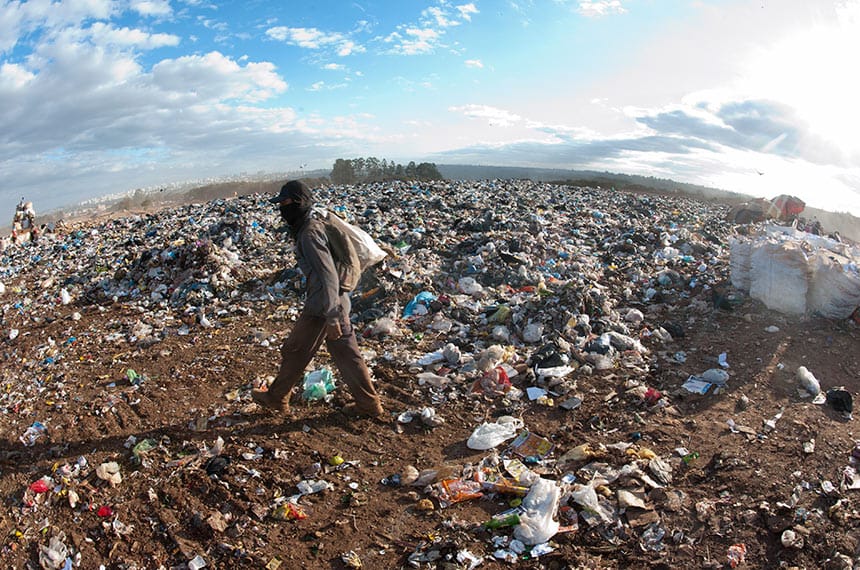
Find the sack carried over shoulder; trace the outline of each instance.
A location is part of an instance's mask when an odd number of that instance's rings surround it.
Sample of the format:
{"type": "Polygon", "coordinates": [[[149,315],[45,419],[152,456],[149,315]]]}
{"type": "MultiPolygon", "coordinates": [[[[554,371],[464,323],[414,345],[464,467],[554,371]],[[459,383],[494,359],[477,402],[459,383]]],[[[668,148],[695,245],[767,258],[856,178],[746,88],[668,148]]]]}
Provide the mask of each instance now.
{"type": "Polygon", "coordinates": [[[324,223],[329,245],[339,274],[341,290],[346,291],[351,291],[355,289],[364,270],[382,261],[387,255],[366,231],[344,220],[337,215],[326,210],[315,209],[314,212],[324,223]]]}

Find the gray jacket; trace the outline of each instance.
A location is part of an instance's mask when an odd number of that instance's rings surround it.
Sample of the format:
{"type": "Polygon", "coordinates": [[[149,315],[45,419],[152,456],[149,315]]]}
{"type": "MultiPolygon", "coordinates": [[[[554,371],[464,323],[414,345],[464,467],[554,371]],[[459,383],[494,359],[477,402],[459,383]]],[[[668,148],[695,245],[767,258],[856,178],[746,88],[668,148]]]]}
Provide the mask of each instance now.
{"type": "Polygon", "coordinates": [[[307,280],[306,292],[307,296],[303,311],[309,315],[326,319],[327,324],[331,325],[339,322],[342,310],[340,299],[340,281],[330,249],[323,221],[310,216],[303,225],[296,236],[296,255],[299,266],[307,280]]]}

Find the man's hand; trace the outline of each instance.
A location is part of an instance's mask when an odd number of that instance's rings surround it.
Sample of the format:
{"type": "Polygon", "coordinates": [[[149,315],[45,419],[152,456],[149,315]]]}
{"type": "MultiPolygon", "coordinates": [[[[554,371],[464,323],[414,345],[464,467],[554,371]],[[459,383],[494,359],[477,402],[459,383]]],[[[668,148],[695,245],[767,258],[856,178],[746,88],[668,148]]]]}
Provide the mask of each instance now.
{"type": "Polygon", "coordinates": [[[326,336],[328,340],[335,340],[339,339],[342,335],[342,330],[339,322],[327,325],[326,330],[326,336]]]}

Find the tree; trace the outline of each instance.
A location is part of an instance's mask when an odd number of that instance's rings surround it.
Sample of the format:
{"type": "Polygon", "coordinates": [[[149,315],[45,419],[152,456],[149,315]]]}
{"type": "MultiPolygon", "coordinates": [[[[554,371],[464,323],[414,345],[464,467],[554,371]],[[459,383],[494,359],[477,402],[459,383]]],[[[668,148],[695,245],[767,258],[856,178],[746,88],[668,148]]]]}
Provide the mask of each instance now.
{"type": "Polygon", "coordinates": [[[413,160],[406,166],[385,159],[381,160],[375,157],[361,157],[352,159],[337,159],[330,175],[331,181],[336,184],[346,184],[370,182],[380,182],[390,180],[443,180],[442,176],[434,163],[422,163],[417,165],[413,160]]]}
{"type": "Polygon", "coordinates": [[[375,157],[371,157],[366,160],[366,171],[364,181],[374,182],[382,180],[382,167],[379,159],[375,157]]]}
{"type": "Polygon", "coordinates": [[[331,179],[335,184],[353,184],[356,180],[356,176],[355,169],[353,165],[353,161],[341,159],[337,159],[332,170],[331,179]]]}
{"type": "Polygon", "coordinates": [[[364,157],[360,157],[351,160],[357,180],[362,181],[366,179],[367,173],[367,161],[364,157]]]}
{"type": "Polygon", "coordinates": [[[425,162],[419,164],[416,169],[416,173],[419,180],[441,180],[444,179],[434,163],[429,163],[425,162]]]}

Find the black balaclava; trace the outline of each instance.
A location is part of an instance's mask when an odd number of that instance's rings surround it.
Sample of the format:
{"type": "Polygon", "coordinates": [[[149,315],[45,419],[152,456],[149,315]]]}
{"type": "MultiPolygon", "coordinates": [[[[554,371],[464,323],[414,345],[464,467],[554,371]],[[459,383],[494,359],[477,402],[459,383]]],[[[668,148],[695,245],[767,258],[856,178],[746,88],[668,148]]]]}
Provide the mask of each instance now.
{"type": "Polygon", "coordinates": [[[293,180],[285,184],[281,190],[281,195],[284,199],[291,198],[293,203],[279,206],[281,218],[290,226],[291,233],[295,236],[304,224],[307,218],[313,204],[313,198],[311,190],[302,182],[297,180],[293,180]]]}

